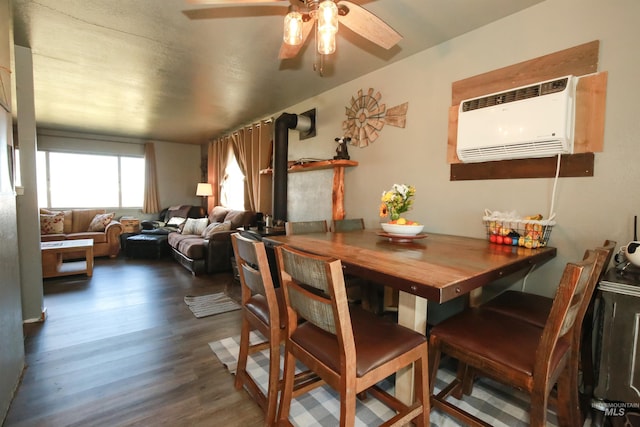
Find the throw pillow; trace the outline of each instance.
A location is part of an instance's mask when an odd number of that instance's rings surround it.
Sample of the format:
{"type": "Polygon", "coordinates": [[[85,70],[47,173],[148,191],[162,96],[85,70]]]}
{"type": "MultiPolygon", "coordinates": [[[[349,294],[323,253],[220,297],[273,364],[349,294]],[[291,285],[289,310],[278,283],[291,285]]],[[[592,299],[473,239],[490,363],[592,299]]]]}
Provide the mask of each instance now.
{"type": "Polygon", "coordinates": [[[72,210],[57,211],[44,208],[40,208],[40,213],[50,215],[60,214],[60,213],[64,214],[63,229],[62,233],[68,234],[72,232],[72,210]]]}
{"type": "Polygon", "coordinates": [[[184,224],[184,226],[182,230],[182,234],[197,235],[201,235],[206,228],[208,224],[208,218],[188,218],[184,224]]]}
{"type": "Polygon", "coordinates": [[[96,214],[90,223],[88,230],[90,232],[101,232],[105,231],[106,227],[112,220],[116,213],[107,213],[103,214],[96,214]]]}
{"type": "Polygon", "coordinates": [[[225,218],[226,221],[230,221],[234,229],[245,225],[249,225],[255,223],[255,212],[250,211],[231,210],[225,218]]]}
{"type": "Polygon", "coordinates": [[[222,222],[224,221],[226,216],[230,210],[221,206],[215,206],[208,217],[211,219],[211,222],[222,222]]]}
{"type": "Polygon", "coordinates": [[[191,209],[191,205],[180,205],[176,206],[172,206],[168,208],[168,210],[166,214],[166,220],[168,223],[168,220],[174,217],[186,218],[189,217],[189,212],[191,209]]]}
{"type": "Polygon", "coordinates": [[[202,233],[202,237],[206,239],[210,239],[215,233],[223,231],[227,231],[231,230],[231,223],[227,221],[222,223],[215,222],[208,225],[202,233]]]}
{"type": "Polygon", "coordinates": [[[64,229],[64,212],[60,212],[56,214],[40,214],[40,230],[42,235],[47,234],[62,234],[64,229]]]}
{"type": "Polygon", "coordinates": [[[186,221],[186,218],[179,217],[175,216],[177,217],[171,217],[167,223],[165,224],[168,226],[172,226],[176,227],[180,225],[186,221]]]}

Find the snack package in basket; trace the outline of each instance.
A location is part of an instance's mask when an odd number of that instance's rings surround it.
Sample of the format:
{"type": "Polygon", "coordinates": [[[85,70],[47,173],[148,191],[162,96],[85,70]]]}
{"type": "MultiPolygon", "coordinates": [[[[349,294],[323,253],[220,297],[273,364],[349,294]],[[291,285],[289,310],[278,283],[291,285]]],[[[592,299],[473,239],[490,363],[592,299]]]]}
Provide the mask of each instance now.
{"type": "Polygon", "coordinates": [[[487,234],[487,239],[492,243],[524,247],[533,249],[546,246],[550,236],[552,228],[556,223],[553,219],[556,214],[552,214],[550,218],[545,220],[541,214],[522,217],[515,211],[507,212],[491,211],[487,209],[483,218],[487,234]]]}

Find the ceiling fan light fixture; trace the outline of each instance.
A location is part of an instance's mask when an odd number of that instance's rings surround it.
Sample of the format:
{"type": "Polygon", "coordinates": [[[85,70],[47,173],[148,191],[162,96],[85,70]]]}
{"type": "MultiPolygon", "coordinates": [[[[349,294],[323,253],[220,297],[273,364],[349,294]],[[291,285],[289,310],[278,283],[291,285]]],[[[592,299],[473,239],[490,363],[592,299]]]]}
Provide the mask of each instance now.
{"type": "Polygon", "coordinates": [[[285,16],[283,38],[284,42],[290,45],[300,45],[303,41],[302,30],[303,22],[303,18],[301,13],[296,11],[291,11],[285,16]]]}
{"type": "Polygon", "coordinates": [[[320,54],[331,54],[335,52],[336,46],[335,36],[338,30],[338,8],[335,2],[331,0],[325,0],[319,4],[316,17],[317,21],[317,49],[320,54]]]}
{"type": "Polygon", "coordinates": [[[335,33],[326,31],[322,32],[318,29],[317,42],[317,47],[318,53],[325,55],[331,54],[335,52],[336,48],[336,40],[335,33]]]}

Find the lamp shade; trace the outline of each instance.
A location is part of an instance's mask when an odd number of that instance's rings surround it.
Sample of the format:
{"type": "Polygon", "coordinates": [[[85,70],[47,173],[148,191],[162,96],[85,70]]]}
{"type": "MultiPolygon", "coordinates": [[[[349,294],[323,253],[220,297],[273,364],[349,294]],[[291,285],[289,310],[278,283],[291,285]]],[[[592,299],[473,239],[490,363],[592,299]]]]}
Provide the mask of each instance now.
{"type": "Polygon", "coordinates": [[[197,185],[196,196],[211,196],[213,195],[212,184],[208,183],[198,183],[197,185]]]}

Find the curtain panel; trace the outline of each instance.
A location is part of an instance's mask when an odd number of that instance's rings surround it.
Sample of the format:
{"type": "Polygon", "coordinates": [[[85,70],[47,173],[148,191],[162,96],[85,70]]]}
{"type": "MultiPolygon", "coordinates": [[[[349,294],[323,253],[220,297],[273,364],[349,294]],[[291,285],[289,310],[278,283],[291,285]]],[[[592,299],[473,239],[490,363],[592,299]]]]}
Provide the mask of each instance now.
{"type": "Polygon", "coordinates": [[[208,152],[208,182],[212,184],[213,192],[213,196],[208,197],[208,202],[207,211],[210,212],[215,206],[220,205],[221,195],[221,187],[224,179],[228,156],[228,151],[230,147],[231,143],[229,136],[224,136],[209,143],[208,152]]]}
{"type": "Polygon", "coordinates": [[[155,148],[153,143],[150,142],[145,144],[145,152],[144,156],[145,162],[145,182],[143,206],[142,213],[155,213],[160,211],[157,184],[157,176],[155,154],[155,148]]]}
{"type": "Polygon", "coordinates": [[[214,185],[214,197],[209,199],[209,210],[220,203],[220,193],[221,185],[225,177],[225,170],[227,165],[228,151],[231,148],[241,170],[245,177],[245,209],[256,211],[265,210],[265,199],[270,200],[271,192],[271,181],[268,177],[266,182],[260,174],[260,170],[270,167],[273,136],[273,120],[262,120],[261,122],[252,124],[222,137],[214,140],[209,144],[208,155],[208,171],[209,181],[214,185]]]}

